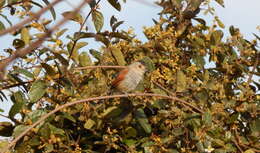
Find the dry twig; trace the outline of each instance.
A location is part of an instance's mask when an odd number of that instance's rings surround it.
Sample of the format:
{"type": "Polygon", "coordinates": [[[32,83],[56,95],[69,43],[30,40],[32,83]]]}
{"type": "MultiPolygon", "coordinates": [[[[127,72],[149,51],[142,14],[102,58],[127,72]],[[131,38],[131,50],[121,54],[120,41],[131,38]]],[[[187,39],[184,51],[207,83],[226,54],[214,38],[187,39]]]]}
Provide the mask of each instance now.
{"type": "Polygon", "coordinates": [[[19,23],[11,27],[4,30],[0,31],[0,36],[4,35],[11,32],[21,29],[25,24],[27,24],[33,20],[38,18],[44,13],[50,9],[52,7],[62,1],[63,0],[56,0],[54,1],[48,5],[32,15],[31,17],[26,19],[19,23]]]}
{"type": "MultiPolygon", "coordinates": [[[[85,5],[85,3],[89,3],[90,0],[85,0],[73,11],[75,12],[70,14],[65,18],[63,19],[50,29],[36,41],[28,45],[26,48],[18,50],[12,55],[9,57],[0,61],[0,73],[5,71],[5,68],[13,61],[17,58],[23,57],[28,54],[30,53],[44,42],[45,39],[50,36],[52,32],[56,30],[68,20],[69,20],[69,18],[73,17],[73,15],[80,11],[85,5]]],[[[58,1],[60,0],[55,0],[58,1]]]]}
{"type": "Polygon", "coordinates": [[[140,96],[153,97],[157,97],[169,99],[176,101],[180,103],[186,103],[185,101],[180,99],[176,97],[173,97],[164,95],[148,93],[137,93],[133,94],[126,94],[116,95],[104,96],[89,98],[72,102],[68,103],[67,103],[56,108],[50,112],[44,115],[38,120],[24,131],[8,144],[1,152],[1,153],[5,153],[13,146],[24,136],[35,127],[41,123],[50,116],[55,113],[61,110],[70,106],[86,102],[94,101],[99,100],[109,99],[114,98],[133,97],[140,96]]]}

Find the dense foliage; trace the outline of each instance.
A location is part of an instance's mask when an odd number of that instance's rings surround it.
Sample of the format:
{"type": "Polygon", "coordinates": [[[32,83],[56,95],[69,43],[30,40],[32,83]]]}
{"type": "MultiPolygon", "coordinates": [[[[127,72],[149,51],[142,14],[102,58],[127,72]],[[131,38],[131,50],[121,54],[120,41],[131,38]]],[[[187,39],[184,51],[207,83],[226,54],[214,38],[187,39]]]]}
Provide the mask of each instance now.
{"type": "MultiPolygon", "coordinates": [[[[79,31],[69,31],[75,29],[61,29],[55,32],[45,40],[44,44],[38,47],[30,53],[18,59],[7,68],[0,83],[1,88],[0,97],[3,102],[7,104],[11,92],[10,100],[13,104],[8,116],[12,122],[0,122],[0,135],[6,137],[16,137],[45,114],[64,104],[77,100],[93,97],[108,95],[111,83],[118,69],[95,68],[91,69],[79,69],[79,67],[106,65],[127,65],[137,60],[143,59],[146,63],[149,70],[146,74],[144,81],[138,86],[137,92],[147,92],[175,96],[185,101],[190,105],[170,100],[151,97],[139,97],[119,98],[88,102],[67,107],[56,113],[34,128],[15,145],[12,151],[19,152],[146,152],[212,152],[216,153],[233,152],[244,152],[251,153],[260,151],[260,85],[259,81],[260,71],[259,63],[260,52],[257,46],[260,39],[256,34],[256,40],[246,40],[237,27],[230,26],[226,41],[223,37],[224,24],[216,16],[211,27],[198,15],[203,7],[205,12],[215,14],[208,1],[198,0],[162,0],[156,4],[162,8],[158,20],[154,20],[154,26],[144,28],[144,33],[148,41],[144,42],[137,39],[132,30],[126,31],[120,30],[120,25],[124,23],[112,16],[110,20],[111,30],[102,30],[104,17],[96,6],[98,2],[93,1],[90,3],[92,20],[96,29],[96,33],[86,31],[84,19],[79,13],[73,17],[69,16],[70,11],[63,12],[63,16],[75,21],[69,23],[80,25],[79,31]],[[88,45],[88,40],[92,39],[103,44],[99,50],[84,51],[84,46],[88,45]]],[[[13,45],[1,52],[2,59],[6,58],[35,41],[48,30],[48,25],[56,20],[55,7],[51,7],[52,18],[33,20],[14,32],[13,45]]],[[[16,0],[8,1],[0,0],[1,12],[10,11],[10,15],[0,19],[0,30],[4,30],[7,26],[4,21],[10,17],[31,17],[33,8],[41,6],[43,4],[30,1],[23,2],[16,0]]],[[[122,5],[116,0],[108,0],[113,7],[120,11],[122,5]]],[[[4,140],[0,142],[0,148],[5,147],[8,142],[4,140]]],[[[216,0],[220,5],[224,6],[223,0],[216,0]]],[[[49,1],[43,0],[44,4],[48,5],[49,1]]]]}

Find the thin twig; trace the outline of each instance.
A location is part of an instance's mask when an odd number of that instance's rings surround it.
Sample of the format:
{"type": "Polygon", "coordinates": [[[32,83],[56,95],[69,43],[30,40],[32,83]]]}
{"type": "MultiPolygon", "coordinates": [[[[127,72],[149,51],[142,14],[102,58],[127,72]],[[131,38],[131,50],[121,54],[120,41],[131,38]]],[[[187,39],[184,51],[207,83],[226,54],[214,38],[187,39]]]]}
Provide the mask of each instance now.
{"type": "MultiPolygon", "coordinates": [[[[162,86],[158,83],[154,81],[151,82],[153,83],[160,88],[170,95],[173,96],[177,96],[175,95],[177,94],[173,93],[167,89],[162,86]]],[[[192,108],[197,111],[201,113],[204,113],[204,111],[203,111],[197,107],[192,105],[193,104],[187,103],[189,102],[180,103],[182,104],[182,105],[186,107],[187,106],[189,106],[189,108],[192,108]]]]}
{"type": "Polygon", "coordinates": [[[0,116],[5,118],[10,119],[9,117],[2,114],[0,114],[0,116]]]}
{"type": "Polygon", "coordinates": [[[8,89],[19,86],[27,84],[32,82],[35,80],[29,80],[31,81],[22,82],[14,84],[13,84],[6,86],[0,88],[0,90],[8,89]]]}
{"type": "Polygon", "coordinates": [[[21,29],[25,24],[27,24],[33,20],[40,17],[40,16],[51,8],[58,3],[62,1],[63,0],[56,0],[54,1],[48,5],[37,12],[33,14],[32,15],[32,16],[15,25],[11,27],[4,30],[1,30],[0,32],[0,36],[4,35],[11,32],[21,29]]]}
{"type": "Polygon", "coordinates": [[[64,18],[59,22],[55,25],[43,35],[36,41],[32,43],[25,48],[20,50],[18,50],[11,56],[5,59],[1,60],[0,65],[0,72],[4,72],[5,68],[13,61],[17,58],[22,57],[34,51],[34,49],[35,49],[42,44],[47,37],[51,35],[52,32],[56,30],[62,25],[70,18],[76,13],[80,11],[80,9],[84,7],[85,3],[89,3],[90,0],[85,0],[73,11],[75,12],[70,14],[65,18],[64,18]]]}
{"type": "Polygon", "coordinates": [[[103,66],[105,65],[101,65],[99,66],[92,66],[78,67],[73,69],[78,70],[90,69],[101,68],[111,68],[122,69],[127,67],[125,66],[111,66],[113,65],[109,66],[111,65],[103,66]]]}
{"type": "MultiPolygon", "coordinates": [[[[83,22],[80,27],[79,31],[77,32],[80,33],[83,29],[83,28],[87,20],[90,16],[94,9],[92,7],[88,14],[85,18],[83,22]]],[[[72,54],[73,56],[73,51],[76,46],[77,43],[79,39],[76,39],[73,43],[73,45],[71,49],[68,61],[70,61],[72,54]]],[[[98,5],[101,0],[100,0],[96,3],[96,7],[98,5]]]]}
{"type": "Polygon", "coordinates": [[[237,129],[236,128],[234,129],[235,139],[233,140],[235,144],[241,153],[243,153],[244,152],[239,145],[239,137],[237,133],[237,129]]]}
{"type": "Polygon", "coordinates": [[[94,101],[99,100],[110,99],[115,98],[132,97],[140,96],[151,97],[157,97],[174,100],[180,103],[187,103],[187,102],[183,100],[176,97],[169,96],[165,95],[156,94],[148,93],[136,93],[132,94],[125,94],[117,95],[103,96],[90,98],[79,100],[61,105],[55,108],[55,109],[48,113],[42,116],[42,117],[20,134],[5,147],[1,152],[1,153],[5,153],[13,146],[24,136],[31,130],[35,127],[41,123],[50,116],[59,111],[70,106],[86,102],[94,101]]]}

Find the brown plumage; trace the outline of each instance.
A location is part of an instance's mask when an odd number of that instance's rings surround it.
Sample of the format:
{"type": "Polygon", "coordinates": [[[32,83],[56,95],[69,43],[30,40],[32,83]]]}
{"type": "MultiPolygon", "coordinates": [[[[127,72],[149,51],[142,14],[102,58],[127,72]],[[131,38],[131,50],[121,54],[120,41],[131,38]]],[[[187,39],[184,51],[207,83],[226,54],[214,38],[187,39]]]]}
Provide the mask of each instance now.
{"type": "Polygon", "coordinates": [[[116,78],[112,83],[112,87],[116,88],[117,89],[122,92],[127,93],[133,91],[137,86],[142,79],[143,79],[145,71],[146,71],[145,65],[141,62],[134,62],[126,68],[119,72],[118,76],[116,78]]]}

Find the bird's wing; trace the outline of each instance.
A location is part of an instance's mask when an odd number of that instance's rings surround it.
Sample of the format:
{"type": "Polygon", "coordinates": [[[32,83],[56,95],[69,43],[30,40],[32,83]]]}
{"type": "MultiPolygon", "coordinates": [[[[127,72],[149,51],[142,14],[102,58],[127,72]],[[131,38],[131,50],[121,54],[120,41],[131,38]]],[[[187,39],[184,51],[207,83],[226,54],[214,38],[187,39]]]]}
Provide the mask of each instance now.
{"type": "Polygon", "coordinates": [[[128,71],[128,69],[123,69],[125,70],[120,71],[118,75],[114,81],[112,83],[112,88],[118,87],[117,86],[124,78],[128,71]]]}

